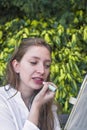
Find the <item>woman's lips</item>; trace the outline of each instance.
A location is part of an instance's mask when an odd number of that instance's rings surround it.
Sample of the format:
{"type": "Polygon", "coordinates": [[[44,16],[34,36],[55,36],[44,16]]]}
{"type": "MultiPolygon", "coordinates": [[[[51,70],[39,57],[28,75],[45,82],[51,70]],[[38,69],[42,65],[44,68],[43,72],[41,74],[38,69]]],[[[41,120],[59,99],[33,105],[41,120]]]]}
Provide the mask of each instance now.
{"type": "Polygon", "coordinates": [[[41,84],[39,85],[43,84],[43,81],[45,81],[41,78],[36,77],[34,78],[33,79],[36,84],[41,84]]]}

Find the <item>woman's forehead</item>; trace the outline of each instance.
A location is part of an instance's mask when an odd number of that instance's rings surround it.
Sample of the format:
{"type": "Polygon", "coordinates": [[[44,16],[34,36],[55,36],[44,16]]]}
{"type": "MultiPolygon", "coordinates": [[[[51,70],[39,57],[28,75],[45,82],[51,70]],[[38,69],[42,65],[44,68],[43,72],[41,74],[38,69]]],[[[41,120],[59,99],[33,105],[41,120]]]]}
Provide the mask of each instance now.
{"type": "Polygon", "coordinates": [[[40,46],[33,46],[29,47],[24,55],[27,56],[35,56],[33,57],[37,56],[41,57],[41,56],[45,57],[49,57],[50,59],[51,55],[50,52],[46,47],[40,46]]]}

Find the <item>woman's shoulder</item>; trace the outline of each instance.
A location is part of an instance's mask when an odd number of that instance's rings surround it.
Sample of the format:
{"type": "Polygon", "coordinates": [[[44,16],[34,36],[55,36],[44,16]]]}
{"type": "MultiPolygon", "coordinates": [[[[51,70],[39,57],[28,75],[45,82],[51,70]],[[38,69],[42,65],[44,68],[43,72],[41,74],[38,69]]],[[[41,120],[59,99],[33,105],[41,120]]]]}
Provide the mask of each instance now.
{"type": "Polygon", "coordinates": [[[0,96],[3,92],[4,94],[4,86],[1,86],[0,89],[0,96]]]}
{"type": "Polygon", "coordinates": [[[9,85],[4,85],[6,86],[0,86],[0,94],[4,92],[5,92],[5,90],[9,88],[9,85]]]}
{"type": "Polygon", "coordinates": [[[6,99],[8,97],[7,92],[7,91],[9,87],[9,85],[4,85],[6,86],[1,86],[0,89],[0,96],[1,100],[2,98],[6,99]]]}

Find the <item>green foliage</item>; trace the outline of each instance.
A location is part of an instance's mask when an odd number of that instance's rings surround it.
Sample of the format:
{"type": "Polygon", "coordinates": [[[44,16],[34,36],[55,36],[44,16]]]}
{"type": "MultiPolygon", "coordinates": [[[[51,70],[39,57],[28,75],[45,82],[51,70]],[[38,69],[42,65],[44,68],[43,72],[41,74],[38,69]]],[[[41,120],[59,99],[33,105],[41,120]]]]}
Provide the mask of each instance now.
{"type": "Polygon", "coordinates": [[[87,69],[87,15],[86,11],[87,11],[85,4],[87,3],[85,0],[82,1],[78,0],[77,1],[71,0],[67,1],[67,2],[63,0],[61,2],[58,0],[55,2],[46,0],[46,1],[42,0],[38,0],[36,5],[36,1],[34,0],[32,2],[29,1],[31,0],[27,0],[27,6],[25,0],[20,1],[20,0],[16,2],[16,0],[12,1],[1,0],[1,4],[4,8],[8,8],[8,10],[13,9],[10,7],[17,7],[17,9],[20,7],[19,11],[21,15],[24,18],[20,18],[18,13],[18,17],[9,19],[10,20],[5,22],[5,20],[6,19],[2,19],[1,23],[3,23],[2,21],[4,20],[4,24],[0,24],[0,85],[4,84],[5,82],[4,72],[6,67],[6,65],[13,51],[19,44],[21,39],[29,37],[33,37],[35,36],[42,37],[51,45],[53,49],[52,58],[53,59],[51,69],[51,79],[58,87],[55,98],[61,105],[63,109],[62,108],[62,112],[66,112],[69,113],[70,111],[70,107],[69,100],[71,96],[72,96],[76,97],[77,95],[83,79],[86,73],[87,69]],[[32,18],[25,17],[28,16],[27,12],[31,13],[32,18]],[[38,16],[34,17],[35,15],[32,13],[34,10],[35,9],[37,15],[38,16]],[[54,13],[57,7],[59,7],[58,8],[54,16],[54,13]],[[27,8],[29,2],[31,3],[28,9],[28,6],[27,8]],[[29,11],[31,5],[32,8],[33,6],[32,10],[29,11]],[[48,16],[52,16],[51,18],[47,18],[47,15],[48,16]],[[35,7],[40,4],[39,8],[35,7]],[[59,14],[59,9],[61,9],[60,13],[59,14]],[[52,9],[51,11],[51,7],[52,5],[52,9]],[[46,16],[46,17],[42,17],[42,16],[46,16]],[[38,19],[35,18],[38,17],[38,19]],[[22,13],[23,10],[23,15],[22,13]],[[27,14],[26,16],[24,15],[27,14]]]}
{"type": "Polygon", "coordinates": [[[25,16],[29,18],[30,19],[39,19],[43,17],[46,18],[56,17],[60,18],[63,13],[64,15],[64,13],[68,8],[68,12],[69,11],[72,5],[70,4],[72,3],[65,0],[60,0],[62,1],[58,0],[54,1],[50,0],[31,0],[33,1],[29,0],[0,0],[0,16],[4,18],[0,20],[2,21],[0,22],[3,22],[10,19],[13,19],[13,17],[17,17],[17,16],[21,18],[23,18],[23,16],[25,16]]]}

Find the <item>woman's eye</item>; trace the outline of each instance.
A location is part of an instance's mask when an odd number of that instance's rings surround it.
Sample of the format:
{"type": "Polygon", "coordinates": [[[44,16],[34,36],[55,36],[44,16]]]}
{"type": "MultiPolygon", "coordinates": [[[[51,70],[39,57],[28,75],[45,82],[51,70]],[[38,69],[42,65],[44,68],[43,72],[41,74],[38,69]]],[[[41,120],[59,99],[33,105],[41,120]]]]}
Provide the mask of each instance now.
{"type": "Polygon", "coordinates": [[[46,68],[50,68],[51,64],[46,64],[45,66],[46,68]]]}
{"type": "Polygon", "coordinates": [[[36,65],[38,63],[33,61],[29,63],[33,64],[31,65],[36,65]]]}

